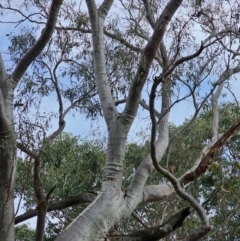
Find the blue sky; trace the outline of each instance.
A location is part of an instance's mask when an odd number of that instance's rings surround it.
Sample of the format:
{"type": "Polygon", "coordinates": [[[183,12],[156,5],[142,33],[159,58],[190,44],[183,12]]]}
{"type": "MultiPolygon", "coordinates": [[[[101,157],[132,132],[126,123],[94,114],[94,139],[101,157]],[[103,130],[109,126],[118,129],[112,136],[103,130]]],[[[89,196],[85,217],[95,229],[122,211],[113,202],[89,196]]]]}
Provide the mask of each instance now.
{"type": "MultiPolygon", "coordinates": [[[[97,121],[93,122],[85,119],[85,115],[77,114],[77,112],[73,118],[71,111],[66,117],[66,127],[64,131],[69,132],[75,135],[79,135],[83,138],[87,138],[91,139],[91,134],[93,130],[99,129],[99,132],[106,133],[106,127],[104,122],[102,118],[97,121]]],[[[190,117],[194,113],[194,109],[190,98],[179,103],[172,108],[170,116],[170,121],[179,126],[185,119],[190,117]]],[[[137,117],[133,124],[128,138],[129,142],[141,140],[142,139],[135,134],[142,130],[147,130],[147,135],[149,135],[149,114],[147,111],[143,111],[140,106],[137,117]]],[[[11,63],[9,60],[8,48],[9,42],[6,34],[8,34],[12,31],[15,31],[13,25],[7,24],[0,24],[0,36],[1,42],[0,51],[7,67],[11,67],[11,63]]],[[[58,107],[56,96],[52,96],[44,99],[41,105],[41,110],[55,110],[57,113],[58,107]]],[[[240,99],[240,81],[238,80],[231,81],[232,89],[235,93],[239,101],[240,99]]],[[[219,99],[222,101],[229,101],[233,100],[233,98],[228,91],[224,90],[223,93],[227,93],[227,97],[219,99]]],[[[52,121],[52,131],[54,131],[57,127],[58,120],[56,119],[52,121]]],[[[13,16],[9,15],[3,17],[4,21],[12,20],[13,16]]],[[[36,223],[36,219],[26,221],[31,224],[33,228],[36,223]]],[[[198,36],[198,40],[200,43],[201,37],[198,33],[198,31],[196,28],[196,34],[200,36],[198,36]]],[[[21,208],[18,215],[24,212],[21,208]]],[[[240,78],[239,74],[235,77],[240,78]]],[[[147,103],[149,101],[146,99],[147,103]]],[[[121,106],[119,108],[121,111],[121,106]]],[[[16,19],[16,16],[13,17],[16,19]]]]}

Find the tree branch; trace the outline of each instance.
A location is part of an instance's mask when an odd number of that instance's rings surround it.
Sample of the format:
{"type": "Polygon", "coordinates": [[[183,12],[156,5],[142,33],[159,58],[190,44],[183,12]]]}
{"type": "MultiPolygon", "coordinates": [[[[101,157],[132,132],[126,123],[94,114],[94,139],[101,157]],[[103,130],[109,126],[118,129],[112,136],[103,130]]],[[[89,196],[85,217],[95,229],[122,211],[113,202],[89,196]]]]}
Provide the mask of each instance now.
{"type": "MultiPolygon", "coordinates": [[[[196,159],[195,163],[192,168],[184,173],[179,179],[180,182],[185,186],[186,186],[198,178],[206,172],[211,164],[211,162],[214,153],[220,149],[231,137],[240,130],[240,118],[236,123],[231,126],[224,134],[220,134],[211,141],[203,149],[200,156],[196,159]]],[[[172,183],[166,183],[164,184],[145,186],[143,189],[139,204],[140,203],[145,202],[158,201],[162,200],[167,197],[175,193],[172,183]]],[[[149,155],[146,157],[149,163],[151,160],[149,155]]],[[[144,162],[145,166],[146,166],[146,161],[144,162]]],[[[140,166],[144,164],[141,162],[140,166]]]]}
{"type": "Polygon", "coordinates": [[[218,135],[219,119],[218,101],[219,98],[223,88],[224,87],[225,79],[219,84],[219,85],[215,93],[213,94],[211,99],[212,105],[213,118],[212,125],[212,138],[216,137],[218,135]]]}
{"type": "Polygon", "coordinates": [[[53,84],[54,84],[58,100],[59,106],[59,127],[63,125],[65,121],[64,122],[63,115],[63,108],[62,95],[61,95],[58,83],[58,80],[56,75],[56,71],[61,62],[61,60],[57,62],[53,70],[53,75],[54,79],[52,79],[53,84]]]}
{"type": "Polygon", "coordinates": [[[161,225],[144,229],[144,230],[137,231],[122,237],[113,238],[114,241],[147,241],[145,240],[152,241],[157,241],[160,239],[165,237],[170,233],[182,226],[185,219],[189,216],[190,212],[190,208],[188,207],[187,207],[176,214],[167,221],[161,225]]]}
{"type": "Polygon", "coordinates": [[[184,185],[188,184],[196,179],[204,173],[205,173],[211,163],[212,157],[213,159],[213,154],[223,146],[240,128],[240,119],[239,119],[223,134],[221,134],[214,138],[213,139],[202,151],[201,155],[196,161],[193,167],[188,171],[181,177],[181,180],[184,185]]]}
{"type": "MultiPolygon", "coordinates": [[[[116,40],[122,44],[129,49],[135,52],[139,53],[141,52],[141,48],[135,46],[130,43],[120,36],[112,33],[106,30],[106,28],[104,28],[103,32],[105,36],[106,36],[112,39],[116,40]]],[[[92,33],[92,31],[91,29],[87,29],[74,27],[58,27],[60,26],[56,27],[57,30],[61,30],[76,31],[83,33],[92,33]]]]}
{"type": "Polygon", "coordinates": [[[13,133],[13,129],[12,129],[10,121],[7,117],[7,115],[5,109],[4,101],[1,89],[0,90],[0,135],[4,140],[7,136],[8,138],[8,135],[13,133]]]}
{"type": "Polygon", "coordinates": [[[36,156],[34,160],[34,171],[33,175],[34,181],[33,179],[34,186],[33,184],[34,189],[34,193],[37,200],[37,224],[36,228],[35,241],[42,241],[44,236],[45,223],[46,213],[47,213],[48,201],[45,197],[43,193],[41,180],[40,176],[41,160],[40,156],[36,156]]]}
{"type": "Polygon", "coordinates": [[[149,2],[148,0],[143,0],[141,1],[145,4],[144,5],[146,12],[146,17],[148,21],[152,28],[153,30],[155,26],[155,21],[151,13],[149,2]]]}
{"type": "Polygon", "coordinates": [[[142,199],[141,199],[140,203],[149,202],[153,202],[162,200],[176,193],[175,192],[173,185],[169,182],[169,183],[160,184],[158,185],[154,185],[144,186],[142,193],[142,199]]]}
{"type": "MultiPolygon", "coordinates": [[[[96,84],[105,120],[108,127],[109,128],[117,113],[117,112],[111,93],[110,87],[108,83],[107,76],[106,66],[105,53],[103,37],[103,24],[105,19],[104,15],[100,17],[97,10],[96,6],[95,1],[87,0],[86,2],[87,4],[90,20],[92,30],[93,52],[94,71],[95,75],[96,84]]],[[[108,1],[104,1],[105,5],[102,7],[107,8],[108,1]]]]}
{"type": "Polygon", "coordinates": [[[151,38],[144,49],[140,60],[138,69],[134,78],[131,84],[125,108],[122,114],[123,118],[127,123],[132,122],[136,114],[141,96],[142,89],[144,85],[148,75],[150,67],[165,33],[167,27],[169,22],[181,4],[183,0],[170,0],[167,5],[162,12],[155,25],[154,31],[151,38]]]}
{"type": "MultiPolygon", "coordinates": [[[[74,196],[68,197],[68,198],[62,201],[60,201],[56,203],[49,204],[47,208],[47,212],[48,212],[65,209],[65,208],[69,207],[83,203],[86,203],[93,202],[96,196],[96,194],[90,193],[83,193],[85,194],[81,194],[74,196]]],[[[38,210],[36,209],[28,211],[25,213],[16,217],[15,220],[15,224],[17,224],[27,220],[33,217],[37,216],[37,214],[38,210]]]]}
{"type": "Polygon", "coordinates": [[[60,10],[63,0],[53,0],[50,9],[49,14],[46,25],[41,35],[37,41],[36,42],[25,55],[20,61],[13,72],[12,75],[13,80],[14,88],[16,87],[19,81],[29,66],[34,60],[41,52],[48,42],[52,36],[57,20],[58,14],[60,10]]]}
{"type": "Polygon", "coordinates": [[[37,155],[30,150],[29,148],[22,144],[18,142],[17,143],[17,148],[29,156],[34,159],[34,157],[35,159],[37,155]]]}
{"type": "Polygon", "coordinates": [[[104,0],[100,7],[99,6],[98,12],[99,10],[99,15],[103,16],[102,17],[102,18],[106,18],[107,15],[114,1],[115,0],[104,0]]]}
{"type": "Polygon", "coordinates": [[[7,74],[7,72],[6,72],[2,57],[1,52],[0,54],[0,85],[1,85],[3,81],[4,81],[7,74]]]}

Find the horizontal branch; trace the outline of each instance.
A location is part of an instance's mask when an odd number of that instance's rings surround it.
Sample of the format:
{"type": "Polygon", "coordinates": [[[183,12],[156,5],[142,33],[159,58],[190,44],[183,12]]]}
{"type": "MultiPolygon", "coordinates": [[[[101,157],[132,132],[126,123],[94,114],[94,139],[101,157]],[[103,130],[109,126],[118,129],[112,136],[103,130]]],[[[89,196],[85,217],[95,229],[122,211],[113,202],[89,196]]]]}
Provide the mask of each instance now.
{"type": "MultiPolygon", "coordinates": [[[[231,126],[224,134],[219,135],[206,146],[203,149],[200,156],[197,158],[193,167],[180,177],[180,182],[185,186],[192,182],[198,178],[206,172],[211,164],[212,159],[214,153],[220,149],[231,137],[239,131],[240,127],[240,118],[236,123],[231,126]]],[[[139,203],[145,202],[149,202],[162,200],[167,197],[175,193],[174,189],[171,183],[167,183],[163,184],[146,186],[143,188],[141,200],[140,198],[139,203]]],[[[141,165],[147,164],[143,162],[141,165]]],[[[150,158],[149,156],[145,158],[150,158]]]]}
{"type": "MultiPolygon", "coordinates": [[[[95,200],[96,195],[92,193],[83,193],[85,194],[80,194],[76,196],[73,196],[69,197],[65,200],[55,203],[49,205],[47,209],[47,213],[48,212],[65,209],[65,208],[80,204],[85,203],[89,203],[95,200]]],[[[16,217],[15,220],[15,224],[17,224],[34,217],[37,216],[38,210],[36,209],[32,210],[30,210],[23,214],[16,217]]]]}
{"type": "Polygon", "coordinates": [[[151,202],[163,200],[165,198],[170,196],[171,195],[175,194],[175,191],[173,186],[170,182],[168,183],[161,184],[157,185],[154,185],[144,186],[142,194],[142,198],[141,203],[146,202],[151,202]]]}

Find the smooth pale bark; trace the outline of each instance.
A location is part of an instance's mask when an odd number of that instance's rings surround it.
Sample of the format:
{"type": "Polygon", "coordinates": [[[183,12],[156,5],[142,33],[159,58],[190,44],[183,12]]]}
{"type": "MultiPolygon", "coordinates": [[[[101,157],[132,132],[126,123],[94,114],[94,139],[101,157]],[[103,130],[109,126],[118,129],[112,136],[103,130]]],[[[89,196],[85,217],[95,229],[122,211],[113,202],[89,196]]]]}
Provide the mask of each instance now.
{"type": "Polygon", "coordinates": [[[16,167],[15,152],[15,138],[13,128],[13,121],[12,104],[13,96],[12,79],[7,74],[3,62],[1,55],[0,56],[0,241],[14,241],[14,188],[16,167]]]}
{"type": "Polygon", "coordinates": [[[45,196],[42,189],[42,184],[40,176],[41,164],[41,159],[39,156],[35,156],[34,161],[34,170],[33,174],[34,184],[34,193],[37,200],[37,211],[38,209],[37,218],[37,223],[35,237],[35,241],[42,241],[44,237],[45,224],[46,212],[47,214],[48,201],[45,196]]]}
{"type": "MultiPolygon", "coordinates": [[[[177,9],[183,1],[171,0],[164,9],[158,20],[152,37],[147,45],[139,62],[139,67],[135,77],[131,84],[130,93],[126,103],[126,107],[123,113],[118,113],[115,106],[108,83],[106,71],[105,61],[103,24],[108,11],[113,1],[106,1],[97,9],[94,1],[90,0],[85,3],[87,3],[92,31],[93,47],[94,72],[95,74],[97,87],[105,120],[108,128],[108,144],[106,164],[104,170],[103,186],[102,191],[98,196],[76,219],[72,224],[57,237],[56,241],[79,241],[100,240],[105,237],[111,227],[131,214],[139,202],[141,202],[142,192],[146,179],[140,185],[136,192],[132,189],[123,192],[121,191],[123,164],[125,154],[125,150],[127,135],[136,114],[142,89],[147,77],[150,67],[160,43],[163,37],[168,24],[177,9]]],[[[160,156],[163,155],[164,151],[160,151],[160,156]]],[[[164,126],[162,131],[164,132],[164,126]]]]}
{"type": "Polygon", "coordinates": [[[52,3],[50,9],[48,18],[45,27],[42,31],[41,35],[37,41],[36,42],[23,57],[18,64],[12,74],[13,81],[14,87],[15,88],[27,69],[30,65],[41,52],[43,49],[47,44],[52,36],[53,32],[54,31],[60,9],[63,2],[63,0],[52,0],[52,3]]]}
{"type": "Polygon", "coordinates": [[[63,0],[53,0],[51,6],[47,23],[40,37],[34,45],[29,50],[16,67],[11,76],[7,75],[1,55],[0,57],[0,241],[14,241],[14,188],[16,169],[15,150],[16,152],[16,142],[14,133],[13,104],[13,93],[15,88],[23,75],[29,66],[40,53],[46,45],[51,37],[54,30],[60,8],[63,0]]]}

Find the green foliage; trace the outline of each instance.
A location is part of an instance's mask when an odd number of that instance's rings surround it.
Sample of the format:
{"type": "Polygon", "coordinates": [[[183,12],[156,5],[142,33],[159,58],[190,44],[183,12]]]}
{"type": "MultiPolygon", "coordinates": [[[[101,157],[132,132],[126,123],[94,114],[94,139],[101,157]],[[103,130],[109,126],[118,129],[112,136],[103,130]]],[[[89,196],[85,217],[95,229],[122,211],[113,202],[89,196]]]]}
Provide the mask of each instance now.
{"type": "Polygon", "coordinates": [[[16,226],[15,229],[15,241],[33,241],[35,236],[35,230],[32,229],[27,226],[29,225],[24,224],[22,225],[16,226]]]}
{"type": "Polygon", "coordinates": [[[21,30],[21,34],[16,36],[12,34],[11,34],[8,36],[11,43],[10,47],[8,49],[11,54],[13,54],[12,57],[12,61],[16,62],[20,62],[19,61],[23,56],[35,42],[36,41],[32,31],[24,27],[21,30]]]}
{"type": "MultiPolygon", "coordinates": [[[[239,210],[240,205],[239,196],[239,192],[240,156],[236,154],[240,152],[240,139],[238,135],[227,142],[226,146],[216,153],[210,169],[201,177],[188,187],[188,191],[201,203],[209,200],[204,206],[209,215],[212,230],[206,240],[238,240],[240,237],[240,228],[239,210]]],[[[168,165],[169,170],[179,178],[186,170],[192,166],[204,146],[210,141],[212,113],[210,109],[205,109],[188,129],[176,137],[174,143],[172,144],[168,160],[164,158],[161,163],[165,167],[168,165]]],[[[175,195],[160,202],[141,204],[135,210],[134,214],[139,218],[143,220],[147,220],[145,224],[148,226],[156,225],[162,218],[162,213],[167,218],[188,205],[175,195]]],[[[127,147],[126,160],[126,164],[129,178],[123,180],[128,184],[141,159],[141,153],[144,157],[149,151],[149,142],[144,145],[131,144],[127,147]]],[[[231,103],[224,103],[219,107],[220,116],[219,133],[226,131],[239,117],[239,107],[231,103]]],[[[169,235],[177,234],[178,239],[183,239],[201,224],[194,212],[185,222],[184,227],[169,235]]],[[[130,232],[145,228],[136,219],[130,217],[119,225],[119,229],[124,232],[130,232]]],[[[161,183],[165,179],[155,171],[146,184],[156,184],[161,183]]],[[[170,125],[170,138],[183,126],[170,125]]],[[[190,120],[186,120],[183,125],[187,124],[190,120]]]]}
{"type": "MultiPolygon", "coordinates": [[[[63,200],[69,196],[88,191],[99,191],[101,188],[102,170],[105,160],[104,145],[100,145],[99,143],[82,141],[79,137],[75,137],[67,133],[62,133],[52,146],[41,151],[42,165],[41,176],[43,184],[43,188],[46,194],[56,184],[56,188],[50,198],[50,203],[63,200]]],[[[239,185],[240,163],[239,155],[236,154],[240,152],[240,141],[238,135],[230,140],[220,152],[216,153],[210,169],[201,177],[190,186],[188,190],[194,197],[202,203],[209,199],[205,206],[210,216],[210,220],[213,227],[208,240],[229,240],[233,237],[239,237],[240,215],[239,211],[240,204],[238,196],[239,185]],[[229,217],[227,225],[225,221],[225,217],[229,217]]],[[[211,122],[212,114],[210,110],[206,109],[200,113],[199,117],[195,121],[187,130],[177,136],[171,147],[170,153],[168,159],[163,157],[162,166],[168,166],[169,170],[177,176],[181,176],[185,172],[187,168],[191,167],[202,149],[210,139],[211,133],[211,122]]],[[[176,197],[170,197],[160,202],[143,203],[135,209],[134,214],[139,218],[146,221],[148,226],[156,225],[164,212],[166,219],[187,205],[180,198],[176,197]]],[[[129,143],[126,148],[125,165],[123,177],[123,189],[129,185],[140,162],[150,152],[150,146],[148,142],[142,144],[134,143],[129,143]]],[[[18,165],[17,185],[16,194],[23,194],[26,208],[32,208],[35,204],[31,180],[31,175],[32,161],[27,161],[19,160],[18,165]]],[[[57,224],[48,220],[45,241],[50,241],[54,240],[58,233],[68,225],[87,205],[78,205],[65,210],[52,212],[49,216],[56,217],[62,221],[57,224]]],[[[223,133],[239,116],[238,109],[236,105],[229,103],[223,103],[220,108],[220,116],[219,131],[223,133]]],[[[185,222],[184,229],[180,229],[175,232],[179,238],[185,237],[191,230],[196,228],[199,224],[199,220],[194,213],[185,222]]],[[[126,233],[138,230],[143,228],[141,224],[131,216],[118,225],[119,230],[126,233]]],[[[157,184],[166,180],[156,172],[154,172],[149,179],[147,184],[157,184]]],[[[170,137],[173,137],[175,132],[183,127],[170,124],[170,137]]],[[[189,120],[186,120],[183,125],[187,124],[189,120]]]]}
{"type": "MultiPolygon", "coordinates": [[[[42,166],[41,175],[43,186],[46,194],[53,186],[57,185],[51,197],[51,202],[61,200],[69,196],[78,194],[88,190],[97,191],[101,188],[100,181],[102,177],[102,171],[105,155],[101,147],[96,146],[92,143],[88,142],[83,142],[77,137],[72,137],[70,134],[62,133],[50,148],[46,148],[41,151],[42,166]]],[[[28,177],[24,180],[21,179],[22,175],[26,177],[31,176],[32,162],[30,161],[22,161],[20,160],[18,164],[17,187],[17,193],[20,193],[23,188],[28,193],[24,193],[25,197],[25,201],[33,201],[29,190],[31,185],[28,177]]]]}
{"type": "MultiPolygon", "coordinates": [[[[45,195],[46,195],[53,186],[57,186],[49,199],[49,203],[54,203],[74,195],[89,191],[99,191],[101,187],[102,171],[105,159],[105,155],[101,146],[98,146],[92,142],[81,141],[79,137],[75,137],[66,133],[62,133],[50,148],[45,148],[41,153],[42,165],[41,174],[41,178],[45,195]]],[[[20,160],[18,162],[18,170],[16,184],[16,195],[24,195],[24,207],[28,210],[36,206],[36,201],[34,197],[34,193],[32,183],[32,169],[33,165],[32,161],[20,160]]],[[[52,212],[50,216],[60,218],[65,225],[60,227],[57,225],[54,226],[58,231],[65,227],[70,221],[73,218],[87,206],[85,205],[80,205],[68,209],[66,212],[52,212]]],[[[54,231],[48,227],[47,230],[52,233],[54,231]]],[[[53,225],[50,220],[47,224],[53,225]]]]}

